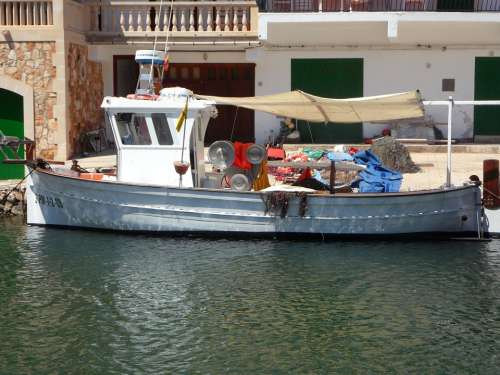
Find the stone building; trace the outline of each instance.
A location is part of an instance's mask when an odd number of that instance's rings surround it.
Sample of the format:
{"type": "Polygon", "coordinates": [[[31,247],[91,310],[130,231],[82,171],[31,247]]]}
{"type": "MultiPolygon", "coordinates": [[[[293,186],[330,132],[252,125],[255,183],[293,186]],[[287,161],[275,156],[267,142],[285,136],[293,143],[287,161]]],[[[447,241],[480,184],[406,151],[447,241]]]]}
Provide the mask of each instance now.
{"type": "MultiPolygon", "coordinates": [[[[64,0],[1,1],[0,8],[0,101],[9,105],[0,105],[0,130],[9,135],[23,136],[36,140],[36,155],[51,160],[65,160],[82,151],[82,136],[89,131],[105,127],[100,105],[104,95],[125,95],[134,90],[137,77],[137,66],[133,58],[136,49],[152,49],[156,38],[156,48],[163,50],[168,37],[170,68],[165,84],[186,86],[208,94],[231,95],[254,95],[254,64],[245,60],[245,49],[257,43],[257,6],[254,0],[223,2],[202,1],[176,5],[170,13],[170,1],[84,1],[64,0]]],[[[224,137],[227,123],[231,121],[234,109],[222,110],[212,138],[224,137]]],[[[21,177],[24,169],[0,164],[0,179],[21,177]]],[[[253,126],[253,115],[245,113],[238,116],[246,116],[253,126]]],[[[253,127],[242,138],[253,138],[253,127]]]]}
{"type": "MultiPolygon", "coordinates": [[[[102,65],[88,58],[88,47],[85,36],[80,30],[85,20],[81,15],[84,5],[71,1],[54,0],[29,2],[19,1],[0,1],[0,21],[2,32],[0,43],[0,100],[12,104],[0,107],[0,130],[9,135],[23,135],[36,141],[36,152],[38,156],[52,160],[65,160],[73,154],[79,152],[79,137],[82,132],[99,127],[102,121],[102,116],[99,105],[103,95],[102,65]]],[[[11,166],[0,166],[0,174],[4,178],[19,177],[23,172],[22,168],[15,169],[11,166]]]]}

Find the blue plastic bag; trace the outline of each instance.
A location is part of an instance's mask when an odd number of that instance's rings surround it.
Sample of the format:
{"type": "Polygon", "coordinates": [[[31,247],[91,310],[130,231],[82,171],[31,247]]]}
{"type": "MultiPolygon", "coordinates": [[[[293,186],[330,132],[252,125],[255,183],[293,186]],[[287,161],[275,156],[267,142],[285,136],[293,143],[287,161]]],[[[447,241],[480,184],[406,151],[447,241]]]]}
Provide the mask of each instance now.
{"type": "Polygon", "coordinates": [[[360,178],[353,182],[350,186],[359,188],[360,192],[372,193],[391,192],[399,192],[403,178],[401,173],[389,169],[383,166],[382,165],[379,158],[369,150],[361,151],[354,155],[354,161],[358,164],[365,165],[368,167],[357,175],[360,178]]]}

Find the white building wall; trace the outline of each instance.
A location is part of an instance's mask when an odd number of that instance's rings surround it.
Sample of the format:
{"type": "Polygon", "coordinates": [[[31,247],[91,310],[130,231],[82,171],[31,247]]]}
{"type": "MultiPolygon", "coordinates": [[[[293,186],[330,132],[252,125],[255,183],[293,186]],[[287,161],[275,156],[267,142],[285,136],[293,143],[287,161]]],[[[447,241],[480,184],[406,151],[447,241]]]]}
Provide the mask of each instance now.
{"type": "MultiPolygon", "coordinates": [[[[500,56],[500,48],[468,49],[412,47],[395,49],[366,49],[361,48],[340,50],[333,48],[312,49],[293,47],[292,48],[260,49],[247,50],[247,59],[256,63],[255,95],[265,95],[291,90],[291,58],[364,58],[364,96],[384,94],[419,89],[425,99],[432,100],[447,99],[451,94],[456,100],[474,99],[474,84],[475,56],[500,56]],[[441,92],[443,78],[455,78],[455,92],[441,92]]],[[[454,111],[454,118],[452,136],[458,139],[473,138],[473,107],[457,107],[454,111]]],[[[279,120],[274,116],[256,112],[255,130],[257,142],[264,142],[278,133],[279,120]]],[[[431,116],[441,130],[446,134],[447,111],[445,107],[426,108],[426,113],[431,116]]],[[[385,126],[365,124],[363,130],[364,137],[368,138],[380,133],[385,126]]]]}

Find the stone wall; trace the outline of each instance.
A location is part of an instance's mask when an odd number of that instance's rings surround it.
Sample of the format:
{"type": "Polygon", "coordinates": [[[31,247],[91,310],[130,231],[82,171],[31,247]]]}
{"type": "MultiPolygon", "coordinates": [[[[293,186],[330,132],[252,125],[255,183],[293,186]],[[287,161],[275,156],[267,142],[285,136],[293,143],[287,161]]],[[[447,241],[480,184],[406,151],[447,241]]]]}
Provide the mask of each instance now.
{"type": "Polygon", "coordinates": [[[103,113],[100,107],[103,99],[103,88],[102,65],[88,59],[88,49],[86,46],[70,43],[68,51],[68,109],[69,133],[68,137],[69,143],[69,154],[74,155],[82,152],[80,139],[84,133],[104,126],[103,113]]]}
{"type": "Polygon", "coordinates": [[[26,190],[25,186],[22,185],[12,190],[14,187],[0,187],[0,216],[10,216],[21,215],[25,212],[26,204],[25,194],[26,190]]]}
{"type": "Polygon", "coordinates": [[[34,132],[35,136],[37,155],[47,159],[54,159],[57,152],[57,139],[56,134],[59,126],[57,118],[54,115],[54,106],[57,100],[57,93],[53,90],[52,83],[56,76],[56,68],[54,64],[55,42],[9,42],[11,43],[0,43],[0,75],[5,75],[13,79],[19,80],[33,87],[34,91],[34,103],[35,127],[34,132]]]}

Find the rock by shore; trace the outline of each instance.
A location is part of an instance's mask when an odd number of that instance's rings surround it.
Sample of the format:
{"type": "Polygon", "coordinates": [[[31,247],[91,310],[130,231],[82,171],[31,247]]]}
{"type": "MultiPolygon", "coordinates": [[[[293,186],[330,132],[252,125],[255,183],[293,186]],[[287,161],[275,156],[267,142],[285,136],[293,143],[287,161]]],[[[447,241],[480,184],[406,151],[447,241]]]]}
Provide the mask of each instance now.
{"type": "Polygon", "coordinates": [[[0,216],[14,216],[23,215],[25,211],[25,186],[20,186],[11,192],[12,187],[0,187],[0,216]]]}

